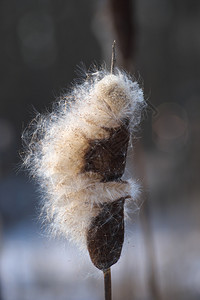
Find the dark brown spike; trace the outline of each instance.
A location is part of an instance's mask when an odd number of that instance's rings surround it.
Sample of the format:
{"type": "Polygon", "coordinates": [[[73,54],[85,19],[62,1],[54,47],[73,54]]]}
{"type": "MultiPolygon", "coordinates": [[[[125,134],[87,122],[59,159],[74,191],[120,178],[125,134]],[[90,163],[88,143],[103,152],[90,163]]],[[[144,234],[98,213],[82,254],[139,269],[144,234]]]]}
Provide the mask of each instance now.
{"type": "Polygon", "coordinates": [[[107,203],[103,204],[100,213],[95,217],[92,220],[87,233],[87,245],[91,260],[96,267],[101,270],[105,270],[108,269],[119,260],[120,257],[124,239],[124,198],[121,198],[111,203],[107,203]]]}

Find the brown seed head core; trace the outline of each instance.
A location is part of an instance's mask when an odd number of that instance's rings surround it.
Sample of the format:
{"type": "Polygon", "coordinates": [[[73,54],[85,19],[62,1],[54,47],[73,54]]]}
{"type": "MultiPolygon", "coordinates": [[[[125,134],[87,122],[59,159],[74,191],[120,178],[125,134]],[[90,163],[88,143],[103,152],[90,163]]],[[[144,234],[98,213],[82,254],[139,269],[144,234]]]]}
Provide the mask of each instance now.
{"type": "Polygon", "coordinates": [[[102,209],[98,215],[92,219],[90,226],[87,233],[87,245],[91,260],[96,267],[101,270],[105,270],[107,269],[118,261],[120,257],[124,239],[124,203],[125,199],[122,198],[110,203],[106,203],[102,205],[102,209]]]}
{"type": "Polygon", "coordinates": [[[106,182],[119,180],[122,176],[124,172],[126,159],[127,150],[129,138],[128,120],[125,120],[120,127],[114,128],[104,128],[110,132],[109,138],[101,140],[92,140],[90,143],[90,147],[88,151],[85,156],[85,166],[84,171],[88,172],[91,171],[99,174],[103,177],[102,181],[106,182]]]}
{"type": "MultiPolygon", "coordinates": [[[[87,245],[91,260],[96,267],[101,270],[105,270],[107,269],[118,261],[120,257],[124,239],[124,204],[125,198],[121,198],[112,202],[102,204],[101,210],[97,216],[92,219],[87,234],[87,245]]],[[[119,181],[124,172],[129,138],[129,129],[128,127],[129,121],[125,119],[120,126],[116,128],[104,128],[110,133],[109,138],[101,140],[95,140],[91,141],[89,150],[85,156],[85,162],[86,162],[84,171],[88,172],[91,171],[100,174],[103,182],[114,181],[119,181]]]]}

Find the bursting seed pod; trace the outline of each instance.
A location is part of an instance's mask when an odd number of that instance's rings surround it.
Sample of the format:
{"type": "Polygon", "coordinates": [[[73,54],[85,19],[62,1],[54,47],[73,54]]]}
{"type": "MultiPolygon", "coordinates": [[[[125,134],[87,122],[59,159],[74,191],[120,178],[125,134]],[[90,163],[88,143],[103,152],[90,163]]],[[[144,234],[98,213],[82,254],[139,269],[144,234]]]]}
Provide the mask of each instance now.
{"type": "Polygon", "coordinates": [[[135,199],[138,192],[138,186],[133,179],[125,181],[122,178],[125,169],[126,157],[130,134],[139,124],[142,110],[146,105],[143,97],[143,93],[137,82],[133,82],[127,74],[115,68],[115,74],[111,74],[105,70],[100,70],[90,74],[82,84],[75,86],[69,94],[65,95],[55,104],[52,113],[44,115],[38,115],[24,133],[23,140],[25,144],[26,154],[24,161],[24,165],[29,168],[32,175],[37,178],[44,196],[43,211],[50,228],[53,233],[69,238],[80,245],[86,245],[92,261],[97,268],[105,270],[118,261],[120,256],[124,238],[124,203],[130,199],[135,199]]]}

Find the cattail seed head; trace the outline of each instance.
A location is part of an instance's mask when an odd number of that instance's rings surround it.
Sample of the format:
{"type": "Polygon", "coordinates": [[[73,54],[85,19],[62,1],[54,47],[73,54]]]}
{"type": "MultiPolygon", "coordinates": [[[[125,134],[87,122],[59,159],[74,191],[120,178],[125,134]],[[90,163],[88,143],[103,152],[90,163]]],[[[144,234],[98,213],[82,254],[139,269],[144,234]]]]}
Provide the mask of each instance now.
{"type": "Polygon", "coordinates": [[[81,245],[87,246],[93,263],[100,269],[105,269],[117,261],[120,255],[123,242],[124,222],[124,202],[126,198],[136,198],[138,193],[138,184],[132,179],[125,181],[121,179],[124,173],[127,151],[130,135],[137,127],[140,121],[142,108],[146,105],[143,97],[143,93],[137,82],[133,82],[129,76],[115,68],[115,74],[110,74],[104,70],[98,71],[87,78],[81,85],[77,85],[69,94],[63,96],[54,107],[53,111],[45,115],[38,115],[23,134],[23,141],[25,145],[26,156],[24,158],[24,164],[39,182],[44,199],[43,210],[46,221],[49,223],[51,231],[55,234],[69,238],[81,245]],[[102,255],[107,256],[105,260],[102,255]]]}

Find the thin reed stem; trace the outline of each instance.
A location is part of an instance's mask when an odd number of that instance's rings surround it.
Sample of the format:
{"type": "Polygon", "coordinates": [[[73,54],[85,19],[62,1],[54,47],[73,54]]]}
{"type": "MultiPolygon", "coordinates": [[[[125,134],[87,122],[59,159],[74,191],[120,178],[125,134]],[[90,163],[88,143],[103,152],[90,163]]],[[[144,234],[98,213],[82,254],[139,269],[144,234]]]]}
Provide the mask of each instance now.
{"type": "Polygon", "coordinates": [[[151,299],[156,300],[161,300],[162,298],[159,287],[157,279],[157,269],[155,251],[155,246],[153,238],[153,234],[151,220],[151,215],[149,201],[149,197],[147,193],[146,193],[145,197],[147,198],[145,202],[144,201],[143,209],[141,215],[142,224],[144,232],[145,242],[146,246],[147,266],[147,275],[148,283],[151,295],[151,299]]]}
{"type": "Polygon", "coordinates": [[[104,288],[105,296],[105,300],[110,300],[112,299],[111,290],[111,271],[109,267],[108,269],[107,269],[103,271],[104,275],[104,288]]]}
{"type": "Polygon", "coordinates": [[[113,74],[114,72],[115,65],[116,61],[116,52],[115,48],[116,44],[116,41],[114,39],[112,46],[112,51],[111,64],[110,73],[113,74]]]}

